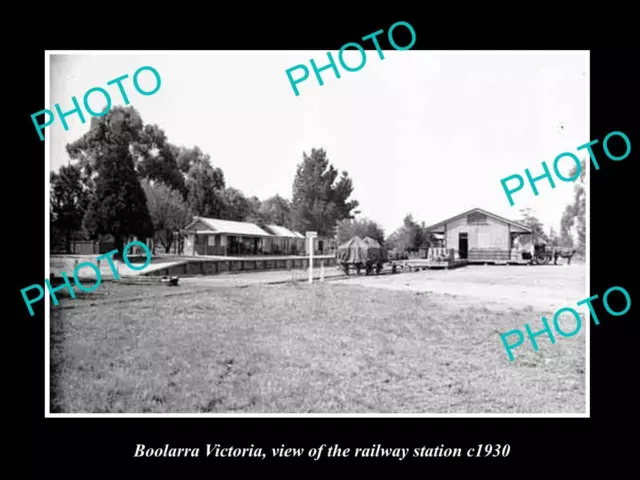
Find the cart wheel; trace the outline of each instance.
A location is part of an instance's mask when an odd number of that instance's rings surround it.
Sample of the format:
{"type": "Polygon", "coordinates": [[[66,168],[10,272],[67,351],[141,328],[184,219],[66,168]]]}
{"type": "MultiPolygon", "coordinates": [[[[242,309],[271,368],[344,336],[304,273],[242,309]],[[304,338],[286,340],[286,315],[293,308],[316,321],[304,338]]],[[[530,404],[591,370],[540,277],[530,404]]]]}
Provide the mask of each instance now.
{"type": "Polygon", "coordinates": [[[535,259],[536,264],[542,265],[543,264],[547,263],[548,259],[546,255],[542,254],[536,256],[535,259]]]}

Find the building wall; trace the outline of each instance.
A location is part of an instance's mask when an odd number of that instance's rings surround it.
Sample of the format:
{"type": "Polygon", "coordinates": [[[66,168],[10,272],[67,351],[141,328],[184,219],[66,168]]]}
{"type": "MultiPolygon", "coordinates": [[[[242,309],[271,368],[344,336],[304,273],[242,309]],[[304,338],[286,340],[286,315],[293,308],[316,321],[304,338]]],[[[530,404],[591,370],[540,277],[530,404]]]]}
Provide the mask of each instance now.
{"type": "Polygon", "coordinates": [[[446,247],[458,250],[459,246],[459,233],[468,233],[468,249],[476,248],[489,249],[489,248],[507,250],[510,248],[509,243],[509,228],[508,224],[487,216],[486,223],[467,223],[467,218],[466,216],[446,224],[446,247]]]}
{"type": "MultiPolygon", "coordinates": [[[[313,240],[314,254],[331,254],[335,253],[336,248],[336,244],[335,240],[329,237],[324,237],[315,237],[313,240]],[[322,241],[322,252],[320,247],[322,241]]],[[[303,243],[304,247],[304,251],[307,255],[309,252],[309,240],[305,238],[306,239],[301,239],[303,243]]]]}
{"type": "MultiPolygon", "coordinates": [[[[185,255],[201,256],[206,255],[254,255],[253,248],[255,240],[258,239],[258,244],[257,255],[300,255],[306,252],[305,239],[281,237],[259,237],[219,234],[188,234],[185,239],[183,251],[185,255]],[[236,249],[241,248],[246,251],[243,253],[234,252],[234,244],[236,249]]],[[[324,248],[326,253],[329,245],[329,240],[326,240],[324,248]]],[[[316,254],[318,254],[318,245],[316,240],[316,254]]]]}
{"type": "Polygon", "coordinates": [[[276,255],[280,254],[295,255],[301,254],[305,252],[304,239],[281,237],[268,237],[263,240],[263,253],[276,255]]]}
{"type": "Polygon", "coordinates": [[[224,235],[218,234],[198,234],[196,238],[195,253],[197,255],[225,255],[225,247],[222,243],[222,239],[226,239],[224,235]]]}

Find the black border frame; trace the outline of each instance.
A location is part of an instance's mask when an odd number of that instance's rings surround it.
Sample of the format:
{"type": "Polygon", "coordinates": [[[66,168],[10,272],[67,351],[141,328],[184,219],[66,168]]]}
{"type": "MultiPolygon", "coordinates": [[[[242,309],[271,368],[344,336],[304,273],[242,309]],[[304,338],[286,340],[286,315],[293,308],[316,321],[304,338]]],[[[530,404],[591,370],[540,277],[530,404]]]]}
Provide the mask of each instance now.
{"type": "MultiPolygon", "coordinates": [[[[355,466],[352,476],[366,469],[411,467],[421,476],[461,467],[477,472],[480,468],[516,476],[526,469],[541,475],[561,470],[574,474],[592,462],[618,466],[633,459],[634,447],[623,438],[627,419],[635,417],[635,343],[637,332],[634,279],[630,265],[634,261],[633,236],[621,232],[632,230],[634,178],[632,171],[639,123],[631,106],[637,84],[633,61],[638,51],[593,48],[593,27],[573,16],[571,20],[551,18],[548,9],[540,22],[530,18],[490,25],[484,19],[467,26],[452,14],[446,27],[441,13],[410,14],[388,11],[370,18],[361,15],[351,19],[329,6],[320,4],[295,22],[296,13],[253,13],[250,18],[214,16],[200,24],[189,11],[187,17],[162,20],[142,17],[110,20],[102,16],[94,30],[86,18],[46,18],[59,32],[46,38],[46,46],[20,48],[19,77],[12,81],[11,101],[17,101],[8,145],[15,153],[6,159],[10,177],[20,179],[20,188],[5,189],[6,205],[20,205],[7,211],[6,227],[11,228],[11,249],[21,251],[18,267],[11,273],[12,286],[6,291],[18,320],[23,354],[27,355],[26,387],[20,397],[30,419],[29,464],[41,473],[85,478],[97,473],[122,476],[187,474],[196,469],[212,476],[238,474],[240,468],[260,469],[273,465],[278,473],[290,468],[355,466]],[[632,153],[625,161],[611,162],[603,155],[601,143],[594,149],[602,167],[597,172],[591,167],[590,208],[591,294],[601,294],[614,284],[625,287],[633,299],[630,312],[616,319],[606,314],[600,304],[595,308],[602,324],[591,327],[591,419],[532,418],[398,419],[282,419],[233,419],[217,418],[161,419],[44,419],[44,320],[42,307],[30,318],[18,290],[44,278],[41,218],[44,212],[43,176],[39,166],[44,159],[44,144],[36,135],[29,115],[43,109],[44,49],[184,49],[301,49],[338,50],[343,44],[402,20],[411,23],[418,35],[414,50],[488,49],[533,50],[573,49],[590,50],[591,138],[601,140],[612,130],[624,131],[632,141],[632,153]],[[508,458],[392,459],[323,458],[317,462],[307,459],[132,458],[136,443],[158,446],[168,443],[183,447],[202,446],[206,443],[269,448],[283,443],[297,447],[338,444],[352,448],[380,443],[385,446],[408,447],[441,445],[464,448],[487,443],[512,445],[508,458]],[[329,14],[328,19],[314,13],[316,9],[329,14]],[[109,23],[127,22],[124,27],[109,23]],[[269,18],[268,25],[257,18],[269,18]]],[[[290,10],[311,8],[300,4],[290,10]]],[[[619,23],[612,28],[624,29],[619,23]]]]}

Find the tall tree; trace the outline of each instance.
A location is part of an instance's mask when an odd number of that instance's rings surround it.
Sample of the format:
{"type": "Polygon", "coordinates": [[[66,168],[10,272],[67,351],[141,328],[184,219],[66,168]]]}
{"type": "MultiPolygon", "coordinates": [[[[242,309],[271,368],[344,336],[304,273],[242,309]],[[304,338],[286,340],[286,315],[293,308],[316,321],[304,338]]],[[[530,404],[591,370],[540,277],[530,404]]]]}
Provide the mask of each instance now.
{"type": "Polygon", "coordinates": [[[343,243],[356,236],[363,238],[368,237],[375,239],[383,246],[385,242],[385,236],[383,228],[376,222],[366,218],[360,219],[344,219],[338,222],[337,229],[338,242],[343,243]]]}
{"type": "MultiPolygon", "coordinates": [[[[164,131],[156,125],[145,125],[138,111],[133,106],[112,108],[111,114],[114,110],[120,110],[126,112],[127,129],[135,136],[135,140],[131,136],[129,143],[135,167],[140,179],[147,179],[155,181],[160,181],[181,192],[186,199],[187,193],[185,178],[192,163],[208,160],[208,156],[202,154],[198,147],[188,149],[170,144],[164,131]],[[181,162],[180,167],[178,163],[179,156],[181,162]]],[[[77,161],[87,175],[94,179],[101,159],[103,146],[114,133],[113,128],[108,123],[109,114],[104,117],[92,117],[89,131],[77,140],[67,145],[66,149],[72,160],[77,161]]]]}
{"type": "Polygon", "coordinates": [[[232,187],[228,187],[221,191],[222,213],[219,218],[237,221],[246,221],[253,211],[253,205],[240,190],[232,187]]]}
{"type": "Polygon", "coordinates": [[[189,171],[192,165],[206,163],[211,164],[210,155],[206,154],[197,146],[190,148],[182,146],[178,147],[174,145],[172,148],[174,157],[176,158],[177,167],[182,173],[187,174],[189,171]]]}
{"type": "Polygon", "coordinates": [[[352,211],[360,204],[355,200],[349,200],[353,190],[352,181],[349,177],[347,172],[343,171],[339,179],[339,172],[330,164],[325,150],[313,148],[308,156],[306,152],[303,153],[303,161],[298,165],[293,186],[292,215],[292,225],[296,230],[303,231],[311,230],[316,231],[322,236],[331,235],[338,221],[348,218],[353,218],[352,211]]]}
{"type": "Polygon", "coordinates": [[[548,240],[549,238],[550,245],[555,246],[559,245],[559,238],[555,230],[552,225],[549,229],[548,240]]]}
{"type": "Polygon", "coordinates": [[[245,221],[255,223],[259,225],[263,225],[266,223],[263,217],[260,212],[262,203],[258,197],[254,196],[247,198],[248,207],[248,211],[244,218],[245,221]]]}
{"type": "Polygon", "coordinates": [[[291,211],[291,202],[277,194],[266,199],[260,204],[259,215],[263,222],[267,224],[273,224],[286,227],[290,227],[291,211]]]}
{"type": "Polygon", "coordinates": [[[403,220],[402,232],[400,236],[401,242],[405,244],[407,250],[413,251],[417,249],[421,243],[421,234],[418,223],[414,221],[414,220],[411,214],[407,214],[403,220]]]}
{"type": "MultiPolygon", "coordinates": [[[[583,159],[581,162],[581,172],[579,177],[574,184],[574,199],[564,210],[561,221],[561,239],[564,246],[577,248],[581,253],[585,253],[586,244],[586,163],[583,159]],[[571,233],[575,230],[575,238],[571,233]]],[[[570,177],[576,174],[576,166],[571,170],[570,177]]]]}
{"type": "Polygon", "coordinates": [[[84,224],[87,230],[94,237],[108,234],[113,235],[116,247],[120,255],[127,237],[134,236],[144,239],[152,234],[153,230],[147,206],[146,196],[141,186],[134,166],[131,145],[139,140],[141,119],[132,107],[115,107],[97,123],[101,125],[101,135],[99,139],[93,139],[85,150],[95,161],[97,176],[95,180],[95,192],[84,218],[84,224]]]}
{"type": "Polygon", "coordinates": [[[51,232],[61,235],[65,242],[65,251],[70,253],[71,236],[82,228],[82,221],[90,199],[89,194],[83,183],[81,167],[76,165],[61,166],[58,173],[51,172],[50,177],[51,232]]]}
{"type": "Polygon", "coordinates": [[[541,220],[535,216],[535,214],[531,208],[527,207],[527,208],[520,209],[520,215],[521,215],[519,223],[529,227],[539,235],[546,236],[544,229],[544,226],[541,220]]]}
{"type": "Polygon", "coordinates": [[[175,155],[175,150],[168,141],[165,132],[156,125],[145,125],[140,134],[139,141],[132,145],[134,158],[136,162],[137,171],[141,178],[163,183],[186,196],[186,189],[184,177],[178,166],[175,155]]]}
{"type": "Polygon", "coordinates": [[[143,126],[143,121],[138,111],[132,106],[124,107],[118,106],[113,108],[104,117],[92,117],[89,130],[74,142],[67,144],[66,148],[71,160],[77,161],[84,171],[86,175],[94,180],[100,167],[100,162],[108,155],[106,150],[115,144],[120,144],[124,150],[125,143],[128,148],[133,148],[135,143],[139,141],[143,126]]]}
{"type": "Polygon", "coordinates": [[[183,199],[181,193],[172,189],[163,183],[157,183],[151,182],[144,180],[142,186],[147,200],[147,204],[154,232],[153,239],[154,237],[153,253],[155,254],[156,243],[162,244],[166,252],[169,252],[175,240],[175,232],[187,225],[192,218],[191,212],[187,204],[183,199]]]}
{"type": "MultiPolygon", "coordinates": [[[[191,162],[187,175],[186,186],[188,193],[187,197],[188,203],[193,213],[199,216],[219,218],[223,215],[224,207],[221,190],[225,187],[225,181],[221,169],[214,169],[208,160],[201,158],[191,162]]],[[[181,162],[180,166],[181,170],[185,164],[181,162]]]]}
{"type": "Polygon", "coordinates": [[[401,252],[406,251],[417,251],[421,248],[427,248],[435,239],[432,234],[427,233],[424,222],[420,224],[414,220],[412,214],[407,214],[403,220],[403,225],[387,239],[387,244],[389,248],[396,249],[401,252]]]}
{"type": "Polygon", "coordinates": [[[574,186],[574,211],[576,222],[576,227],[578,250],[584,255],[586,248],[586,168],[584,159],[581,164],[582,166],[581,173],[577,181],[574,186]]]}
{"type": "Polygon", "coordinates": [[[560,241],[560,245],[565,247],[572,248],[574,245],[574,241],[572,237],[571,231],[574,223],[574,215],[573,206],[574,205],[570,204],[566,206],[561,219],[560,241]]]}

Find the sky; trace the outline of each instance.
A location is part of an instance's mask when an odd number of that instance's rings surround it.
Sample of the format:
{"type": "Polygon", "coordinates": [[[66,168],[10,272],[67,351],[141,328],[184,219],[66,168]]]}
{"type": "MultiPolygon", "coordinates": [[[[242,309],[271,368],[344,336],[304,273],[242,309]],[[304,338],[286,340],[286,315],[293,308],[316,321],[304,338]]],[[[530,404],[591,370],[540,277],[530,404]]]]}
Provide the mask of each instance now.
{"type": "MultiPolygon", "coordinates": [[[[553,190],[546,179],[536,183],[541,194],[535,197],[528,184],[513,196],[516,205],[510,206],[499,180],[529,168],[533,176],[541,175],[544,160],[552,171],[554,160],[560,153],[569,152],[588,159],[577,147],[590,141],[588,127],[588,52],[482,52],[384,51],[384,60],[373,50],[367,52],[367,62],[361,70],[349,73],[339,65],[340,79],[329,69],[322,72],[324,86],[319,85],[310,66],[310,58],[320,67],[328,63],[326,51],[251,52],[85,53],[67,55],[51,54],[49,110],[59,103],[63,112],[73,109],[72,96],[81,103],[86,91],[99,85],[110,93],[113,107],[124,103],[116,85],[107,86],[107,82],[128,73],[123,83],[131,104],[139,111],[145,123],[158,124],[174,145],[197,146],[210,155],[213,166],[223,169],[227,185],[264,199],[277,193],[290,199],[296,166],[312,148],[326,148],[330,162],[339,170],[347,170],[355,185],[352,197],[360,202],[360,215],[378,222],[389,236],[409,213],[428,226],[475,207],[512,219],[519,219],[519,208],[531,207],[547,228],[559,230],[562,211],[573,198],[573,184],[554,179],[557,187],[553,190]],[[163,79],[159,91],[144,97],[133,88],[132,74],[142,66],[153,66],[163,79]],[[285,70],[303,63],[310,69],[309,79],[297,85],[301,95],[294,95],[285,70]]],[[[45,131],[50,150],[50,169],[55,170],[69,161],[64,147],[88,131],[90,116],[84,125],[76,114],[66,117],[69,128],[66,132],[58,118],[45,131]]],[[[139,78],[141,88],[149,91],[154,85],[153,75],[146,70],[139,78]]],[[[343,56],[349,66],[360,64],[360,54],[356,50],[343,56]]],[[[91,94],[90,106],[97,112],[105,106],[99,94],[91,94]]],[[[566,157],[558,165],[565,177],[574,164],[566,157]]]]}

